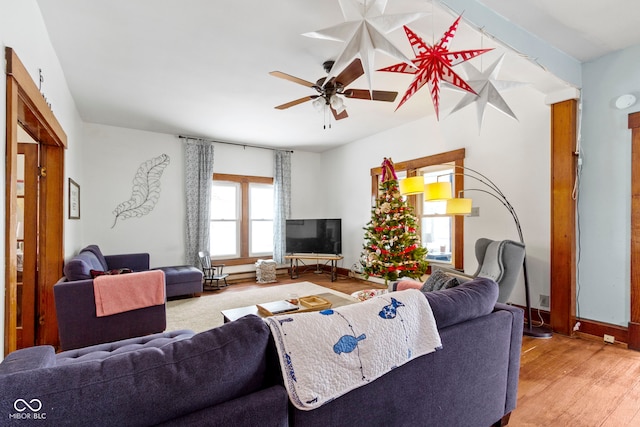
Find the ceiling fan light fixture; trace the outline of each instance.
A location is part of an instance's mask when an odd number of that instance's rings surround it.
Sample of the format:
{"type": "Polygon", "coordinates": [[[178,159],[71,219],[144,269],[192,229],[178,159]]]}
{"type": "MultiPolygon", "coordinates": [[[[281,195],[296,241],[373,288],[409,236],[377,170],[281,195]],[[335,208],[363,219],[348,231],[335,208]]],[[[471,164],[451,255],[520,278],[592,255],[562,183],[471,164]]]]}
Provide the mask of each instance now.
{"type": "Polygon", "coordinates": [[[317,97],[312,103],[313,107],[318,111],[322,111],[323,110],[326,103],[325,102],[324,98],[321,97],[317,97]]]}
{"type": "Polygon", "coordinates": [[[338,96],[334,94],[334,95],[331,96],[330,100],[330,104],[333,109],[335,109],[338,114],[344,111],[345,107],[343,99],[338,96]]]}

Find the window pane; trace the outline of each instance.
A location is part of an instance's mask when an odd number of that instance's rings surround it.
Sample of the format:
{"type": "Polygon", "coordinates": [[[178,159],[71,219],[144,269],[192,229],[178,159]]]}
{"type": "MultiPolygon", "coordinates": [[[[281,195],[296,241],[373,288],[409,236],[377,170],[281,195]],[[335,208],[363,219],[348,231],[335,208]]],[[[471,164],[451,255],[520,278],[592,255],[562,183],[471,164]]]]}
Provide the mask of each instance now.
{"type": "MultiPolygon", "coordinates": [[[[451,217],[445,216],[431,217],[428,215],[444,215],[446,212],[446,201],[425,201],[423,205],[422,232],[422,239],[423,245],[428,249],[427,259],[429,260],[450,263],[452,259],[451,250],[452,245],[451,226],[451,217]]],[[[455,177],[453,168],[449,167],[436,166],[423,169],[425,183],[442,182],[449,182],[453,183],[455,177]]]]}
{"type": "Polygon", "coordinates": [[[254,220],[257,219],[266,219],[273,220],[273,215],[274,202],[273,195],[273,185],[263,184],[250,184],[249,188],[250,206],[250,219],[254,220]]]}
{"type": "Polygon", "coordinates": [[[239,187],[238,183],[226,182],[214,182],[212,187],[211,204],[211,220],[215,219],[220,220],[224,219],[229,220],[234,220],[238,219],[239,187]]]}
{"type": "Polygon", "coordinates": [[[451,262],[451,217],[422,217],[422,244],[428,249],[427,259],[435,261],[451,262]]]}
{"type": "Polygon", "coordinates": [[[268,254],[273,253],[273,221],[261,221],[251,220],[251,227],[250,248],[251,255],[268,254]]]}
{"type": "Polygon", "coordinates": [[[210,243],[211,257],[235,257],[239,256],[238,243],[237,221],[211,221],[210,243]]]}
{"type": "Polygon", "coordinates": [[[446,213],[446,201],[437,200],[439,201],[428,201],[424,202],[423,215],[436,215],[440,214],[442,215],[446,213]]]}

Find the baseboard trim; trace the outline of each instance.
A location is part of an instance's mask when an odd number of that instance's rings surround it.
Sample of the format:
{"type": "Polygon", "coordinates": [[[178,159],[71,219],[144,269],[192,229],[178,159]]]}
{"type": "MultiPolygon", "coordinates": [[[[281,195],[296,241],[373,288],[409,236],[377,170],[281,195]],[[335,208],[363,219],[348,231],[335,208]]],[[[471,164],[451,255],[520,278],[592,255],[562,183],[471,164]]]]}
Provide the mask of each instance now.
{"type": "MultiPolygon", "coordinates": [[[[253,279],[257,279],[256,272],[255,270],[251,271],[243,271],[230,273],[229,277],[227,278],[227,282],[232,284],[235,283],[242,282],[253,279]]],[[[288,275],[288,269],[285,267],[280,267],[276,269],[276,276],[281,276],[288,275]]]]}
{"type": "Polygon", "coordinates": [[[591,320],[579,319],[580,325],[578,332],[596,337],[600,340],[603,340],[605,334],[613,336],[616,342],[628,344],[629,340],[628,328],[626,327],[591,320]]]}
{"type": "MultiPolygon", "coordinates": [[[[585,319],[575,319],[575,323],[580,322],[579,327],[570,336],[576,335],[594,339],[601,341],[604,339],[604,335],[610,335],[614,337],[616,343],[620,343],[629,344],[629,329],[626,327],[608,323],[585,319]]],[[[549,311],[532,308],[532,321],[534,326],[538,325],[541,317],[543,322],[547,326],[551,324],[549,311]]],[[[527,321],[526,316],[526,307],[518,305],[513,305],[525,309],[525,325],[527,321]]],[[[558,333],[556,330],[554,333],[558,333]]]]}
{"type": "Polygon", "coordinates": [[[640,323],[632,322],[628,322],[628,340],[627,342],[630,349],[636,350],[640,350],[640,323]]]}

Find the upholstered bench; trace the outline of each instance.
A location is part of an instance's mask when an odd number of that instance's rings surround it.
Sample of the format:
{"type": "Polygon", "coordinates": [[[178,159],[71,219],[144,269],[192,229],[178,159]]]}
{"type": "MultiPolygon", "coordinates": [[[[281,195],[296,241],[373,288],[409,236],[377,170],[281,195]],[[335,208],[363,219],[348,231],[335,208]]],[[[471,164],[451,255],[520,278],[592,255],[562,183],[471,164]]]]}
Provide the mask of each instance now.
{"type": "Polygon", "coordinates": [[[180,266],[172,266],[155,268],[161,270],[165,273],[166,295],[167,298],[177,296],[193,294],[198,294],[203,292],[203,272],[194,266],[185,265],[180,266]]]}

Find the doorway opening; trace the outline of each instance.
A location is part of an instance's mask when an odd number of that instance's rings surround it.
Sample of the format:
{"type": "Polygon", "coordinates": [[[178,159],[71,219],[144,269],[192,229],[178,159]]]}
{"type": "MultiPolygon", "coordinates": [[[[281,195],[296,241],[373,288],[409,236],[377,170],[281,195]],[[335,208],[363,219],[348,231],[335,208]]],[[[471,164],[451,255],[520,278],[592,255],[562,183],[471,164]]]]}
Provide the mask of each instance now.
{"type": "Polygon", "coordinates": [[[6,103],[7,117],[6,128],[5,255],[5,355],[21,347],[46,344],[58,346],[58,334],[53,295],[53,286],[62,275],[63,260],[64,166],[64,150],[67,144],[66,135],[29,74],[13,50],[7,46],[5,50],[6,64],[6,103]],[[21,161],[23,170],[19,173],[21,161]],[[18,181],[22,173],[22,182],[18,181]]]}

